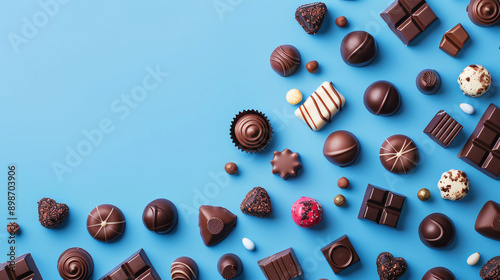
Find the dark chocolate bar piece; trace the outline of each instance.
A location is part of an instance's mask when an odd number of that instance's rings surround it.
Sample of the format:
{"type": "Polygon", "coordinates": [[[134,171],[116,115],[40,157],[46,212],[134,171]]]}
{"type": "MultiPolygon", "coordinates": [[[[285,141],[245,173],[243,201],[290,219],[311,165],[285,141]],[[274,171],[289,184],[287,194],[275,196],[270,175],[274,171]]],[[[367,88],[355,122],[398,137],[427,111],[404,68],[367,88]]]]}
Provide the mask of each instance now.
{"type": "Polygon", "coordinates": [[[142,248],[120,264],[111,271],[104,276],[99,279],[100,280],[161,280],[160,277],[151,263],[144,250],[142,248]]]}
{"type": "Polygon", "coordinates": [[[288,280],[293,279],[302,275],[303,274],[301,266],[296,257],[292,248],[289,248],[285,250],[264,259],[258,261],[258,265],[259,265],[267,280],[288,280]]]}
{"type": "Polygon", "coordinates": [[[429,136],[433,140],[441,146],[441,147],[446,148],[450,145],[457,136],[462,129],[464,127],[456,121],[443,110],[440,110],[434,117],[424,130],[423,132],[429,136]]]}
{"type": "Polygon", "coordinates": [[[458,155],[458,157],[485,174],[492,178],[497,180],[500,174],[500,109],[493,104],[490,104],[470,137],[458,155]]]}
{"type": "Polygon", "coordinates": [[[355,250],[346,235],[343,236],[325,246],[321,250],[322,252],[335,274],[337,274],[356,263],[360,260],[355,250]]]}
{"type": "Polygon", "coordinates": [[[396,228],[405,200],[405,196],[391,192],[387,190],[379,188],[369,184],[366,190],[365,194],[358,217],[360,219],[365,219],[384,225],[391,227],[396,228]]]}
{"type": "Polygon", "coordinates": [[[43,280],[43,279],[30,253],[20,256],[15,259],[13,263],[7,262],[0,264],[0,279],[5,280],[43,280]]]}
{"type": "Polygon", "coordinates": [[[450,30],[445,33],[441,41],[439,48],[452,57],[456,57],[470,37],[469,35],[460,23],[454,27],[450,30]]]}

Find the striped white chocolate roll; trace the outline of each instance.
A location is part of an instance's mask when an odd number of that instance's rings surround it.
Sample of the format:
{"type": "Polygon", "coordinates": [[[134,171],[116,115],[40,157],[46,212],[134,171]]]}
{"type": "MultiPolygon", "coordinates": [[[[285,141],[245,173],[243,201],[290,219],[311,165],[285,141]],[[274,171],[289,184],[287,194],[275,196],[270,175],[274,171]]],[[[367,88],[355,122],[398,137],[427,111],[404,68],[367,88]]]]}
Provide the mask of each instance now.
{"type": "Polygon", "coordinates": [[[325,124],[331,122],[331,118],[338,112],[341,111],[345,104],[345,97],[337,91],[331,82],[324,81],[321,85],[295,112],[295,115],[307,124],[311,130],[316,131],[320,130],[325,124]]]}

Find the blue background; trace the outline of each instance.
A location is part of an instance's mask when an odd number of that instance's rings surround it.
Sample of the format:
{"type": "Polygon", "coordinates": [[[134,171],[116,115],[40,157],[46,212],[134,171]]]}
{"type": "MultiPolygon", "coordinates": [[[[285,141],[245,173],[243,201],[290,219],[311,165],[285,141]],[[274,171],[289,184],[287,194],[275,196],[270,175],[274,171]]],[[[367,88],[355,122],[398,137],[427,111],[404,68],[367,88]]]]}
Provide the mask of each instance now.
{"type": "MultiPolygon", "coordinates": [[[[0,163],[5,189],[8,164],[15,164],[18,170],[17,214],[23,233],[17,237],[17,255],[31,252],[44,279],[58,279],[56,261],[62,251],[73,246],[83,247],[93,256],[95,263],[94,279],[98,279],[139,248],[144,248],[163,279],[169,279],[170,264],[175,258],[185,255],[194,258],[200,267],[200,279],[221,279],[216,270],[217,259],[224,253],[236,253],[244,262],[244,279],[264,279],[256,261],[292,246],[304,269],[306,279],[377,279],[375,260],[379,252],[388,251],[407,260],[409,268],[404,279],[418,279],[433,266],[446,266],[460,279],[478,279],[479,268],[488,259],[497,255],[499,242],[480,236],[474,229],[475,217],[487,199],[499,200],[499,183],[467,165],[456,156],[487,106],[493,102],[500,106],[499,84],[495,83],[489,94],[477,99],[464,97],[455,80],[468,64],[483,64],[499,80],[499,27],[481,28],[472,24],[465,13],[467,0],[428,0],[439,20],[408,48],[391,32],[379,15],[390,3],[384,0],[327,1],[328,16],[319,34],[312,36],[305,33],[294,18],[295,9],[305,2],[287,1],[212,0],[208,1],[66,1],[49,17],[44,18],[40,4],[6,0],[1,4],[0,49],[0,120],[2,129],[0,163]],[[319,132],[314,132],[292,114],[296,108],[285,101],[285,93],[295,87],[308,96],[324,81],[331,81],[347,99],[345,110],[319,132]],[[229,125],[234,115],[242,109],[259,109],[269,116],[276,134],[269,149],[258,155],[245,154],[235,148],[229,138],[229,125]],[[408,198],[397,230],[357,219],[360,204],[368,183],[403,194],[408,198]],[[419,147],[421,160],[414,173],[404,176],[391,174],[382,167],[378,158],[379,147],[387,137],[399,133],[410,136],[419,147]],[[197,209],[200,204],[221,205],[238,215],[238,225],[225,241],[211,248],[203,246],[197,223],[197,209]],[[85,225],[88,212],[101,203],[113,203],[124,212],[128,224],[123,238],[112,244],[99,243],[88,234],[85,225]],[[376,62],[364,68],[349,67],[341,60],[339,48],[342,38],[353,30],[366,30],[376,38],[380,51],[376,62]],[[401,92],[403,103],[399,113],[387,118],[371,115],[364,107],[361,96],[368,85],[381,79],[392,81],[401,92]],[[418,238],[417,228],[423,217],[434,212],[446,213],[454,222],[457,230],[455,242],[446,250],[435,250],[425,247],[418,238]],[[359,138],[362,148],[358,161],[352,166],[340,168],[329,163],[322,155],[323,142],[331,132],[342,129],[350,131],[359,138]],[[147,202],[160,197],[168,198],[178,206],[180,220],[177,229],[169,235],[156,235],[142,225],[142,212],[147,202]],[[320,252],[320,248],[346,233],[362,259],[360,264],[335,276],[320,252]],[[450,148],[442,149],[421,132],[439,109],[444,109],[465,127],[450,148]],[[314,229],[298,228],[290,218],[290,206],[303,195],[318,199],[324,206],[324,221],[314,229]],[[441,200],[436,184],[442,173],[452,168],[464,170],[470,177],[470,192],[462,202],[441,200]],[[292,44],[300,50],[303,64],[296,74],[288,78],[279,77],[269,66],[269,55],[279,44],[292,44]],[[87,141],[82,131],[96,129],[103,120],[111,123],[112,130],[88,150],[88,154],[58,177],[53,167],[54,162],[65,164],[68,151],[87,141]],[[37,200],[47,196],[69,205],[70,215],[66,224],[58,229],[44,229],[37,221],[37,200]],[[271,196],[274,212],[271,218],[263,219],[242,214],[238,207],[247,192],[255,186],[264,186],[271,196]],[[299,153],[304,167],[299,177],[285,181],[271,172],[272,151],[286,148],[299,153]],[[170,73],[125,114],[121,95],[127,95],[148,76],[148,67],[170,73]],[[442,34],[460,22],[472,37],[456,59],[438,49],[442,34]],[[432,97],[416,91],[415,76],[424,68],[435,68],[444,80],[441,91],[432,97]],[[21,37],[24,17],[32,23],[34,15],[40,26],[17,46],[10,43],[11,32],[21,37]],[[222,169],[227,161],[237,162],[241,172],[236,176],[227,176],[222,169]],[[431,201],[422,202],[417,199],[417,190],[428,187],[432,193],[431,201]],[[304,64],[313,59],[319,61],[320,69],[315,75],[305,71],[304,64]],[[483,255],[477,266],[466,266],[466,257],[477,251],[483,255]],[[464,114],[457,105],[463,102],[471,103],[477,111],[471,116],[464,114]],[[257,246],[257,251],[247,251],[241,244],[241,237],[251,238],[257,246]],[[336,27],[333,20],[342,14],[348,18],[349,26],[343,29],[336,27]],[[332,199],[340,193],[348,199],[347,207],[337,208],[332,199]],[[350,179],[351,188],[340,190],[335,183],[342,175],[350,179]]],[[[0,230],[0,254],[5,260],[8,246],[6,230],[0,230]]],[[[6,191],[2,191],[0,218],[6,224],[6,191]]]]}

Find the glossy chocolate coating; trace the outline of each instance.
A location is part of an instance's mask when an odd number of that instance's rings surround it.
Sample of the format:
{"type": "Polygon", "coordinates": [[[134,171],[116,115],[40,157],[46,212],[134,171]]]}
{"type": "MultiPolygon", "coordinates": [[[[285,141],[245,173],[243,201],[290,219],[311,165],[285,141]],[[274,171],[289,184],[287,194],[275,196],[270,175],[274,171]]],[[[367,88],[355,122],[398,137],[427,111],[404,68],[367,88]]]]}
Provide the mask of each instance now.
{"type": "Polygon", "coordinates": [[[266,116],[261,112],[254,110],[244,110],[235,116],[231,124],[230,133],[233,143],[241,150],[246,152],[255,153],[259,152],[266,148],[271,140],[273,131],[270,124],[266,116]]]}
{"type": "Polygon", "coordinates": [[[323,247],[321,251],[331,267],[335,274],[339,273],[344,270],[358,262],[360,259],[358,255],[347,236],[343,234],[343,236],[323,247]]]}
{"type": "Polygon", "coordinates": [[[230,175],[235,175],[238,171],[238,167],[235,163],[231,162],[227,162],[229,163],[226,163],[224,168],[226,172],[230,175]]]}
{"type": "Polygon", "coordinates": [[[420,224],[418,229],[420,240],[427,246],[431,248],[444,248],[448,246],[453,242],[455,235],[455,228],[453,223],[449,217],[443,214],[439,213],[433,213],[424,218],[420,224]]]}
{"type": "Polygon", "coordinates": [[[220,242],[225,239],[228,235],[234,228],[237,222],[237,216],[232,213],[228,210],[222,207],[219,207],[203,205],[199,209],[199,223],[200,233],[204,243],[207,246],[212,246],[220,242]]]}
{"type": "Polygon", "coordinates": [[[365,66],[374,61],[378,53],[378,46],[373,36],[365,31],[355,31],[350,33],[345,36],[341,43],[341,56],[345,63],[351,66],[361,67],[365,66]]]}
{"type": "Polygon", "coordinates": [[[99,279],[100,280],[154,280],[161,280],[161,279],[156,270],[149,259],[146,253],[143,249],[136,252],[119,264],[109,272],[99,279]]]}
{"type": "Polygon", "coordinates": [[[500,240],[500,204],[490,200],[490,201],[486,202],[480,211],[477,217],[475,224],[475,230],[482,235],[486,237],[491,239],[500,240]]]}
{"type": "Polygon", "coordinates": [[[234,254],[228,253],[229,254],[224,254],[218,261],[217,266],[219,274],[225,279],[233,279],[239,276],[241,273],[243,269],[243,265],[241,260],[238,256],[234,254]]]}
{"type": "Polygon", "coordinates": [[[406,174],[412,171],[418,164],[419,158],[419,154],[417,146],[414,143],[412,139],[404,135],[397,134],[387,138],[381,146],[379,156],[381,162],[384,168],[389,171],[396,174],[406,174]]]}
{"type": "Polygon", "coordinates": [[[311,73],[315,73],[318,69],[319,65],[317,61],[313,60],[311,61],[309,61],[306,65],[306,70],[311,73]]]}
{"type": "Polygon", "coordinates": [[[500,22],[500,1],[496,0],[471,0],[467,8],[468,15],[471,21],[475,24],[482,27],[490,27],[495,25],[500,22]]]}
{"type": "Polygon", "coordinates": [[[416,85],[418,90],[422,93],[428,95],[432,95],[438,92],[441,86],[441,78],[438,72],[434,70],[430,69],[426,69],[421,71],[418,75],[416,79],[416,85]]]}
{"type": "Polygon", "coordinates": [[[5,280],[44,280],[38,269],[30,253],[27,253],[16,258],[12,261],[6,262],[0,264],[0,279],[5,280]]]}
{"type": "Polygon", "coordinates": [[[391,83],[387,81],[378,81],[371,84],[365,91],[363,101],[364,99],[364,104],[368,111],[375,115],[385,116],[389,116],[395,114],[399,110],[401,103],[401,97],[399,92],[395,86],[391,83]]]}
{"type": "Polygon", "coordinates": [[[334,164],[338,166],[343,167],[347,166],[355,162],[359,154],[360,150],[360,144],[356,136],[351,133],[347,131],[340,130],[330,134],[325,141],[323,149],[323,153],[327,160],[334,164]]]}
{"type": "Polygon", "coordinates": [[[148,204],[145,208],[143,212],[143,222],[146,227],[151,231],[161,234],[165,234],[173,230],[177,224],[178,218],[178,213],[176,208],[174,204],[170,201],[166,199],[161,198],[153,201],[148,204]]]}
{"type": "Polygon", "coordinates": [[[281,178],[285,180],[290,177],[296,177],[298,171],[302,166],[299,155],[298,153],[293,153],[290,149],[285,149],[281,152],[277,151],[274,152],[274,156],[271,161],[272,169],[272,174],[280,174],[281,178]]]}
{"type": "Polygon", "coordinates": [[[454,275],[451,271],[446,268],[442,267],[434,267],[426,272],[423,277],[422,280],[437,280],[435,279],[442,280],[456,280],[455,276],[454,275]]]}
{"type": "Polygon", "coordinates": [[[125,218],[121,210],[115,206],[108,204],[103,204],[96,207],[92,210],[88,216],[87,221],[87,229],[90,235],[97,240],[108,243],[116,240],[121,237],[125,230],[125,224],[126,226],[125,218]]]}
{"type": "Polygon", "coordinates": [[[60,256],[57,263],[57,268],[60,275],[62,279],[67,280],[88,280],[92,276],[94,268],[94,263],[92,258],[88,252],[83,249],[74,247],[76,248],[70,248],[64,251],[60,256]]]}
{"type": "Polygon", "coordinates": [[[197,279],[199,274],[199,270],[196,262],[192,259],[188,257],[180,257],[175,260],[174,261],[171,266],[171,278],[175,280],[195,280],[197,279]]]}
{"type": "Polygon", "coordinates": [[[282,77],[287,77],[293,75],[298,69],[301,63],[301,57],[299,52],[294,46],[290,45],[281,45],[275,49],[272,53],[270,57],[270,62],[272,69],[282,77]]]}

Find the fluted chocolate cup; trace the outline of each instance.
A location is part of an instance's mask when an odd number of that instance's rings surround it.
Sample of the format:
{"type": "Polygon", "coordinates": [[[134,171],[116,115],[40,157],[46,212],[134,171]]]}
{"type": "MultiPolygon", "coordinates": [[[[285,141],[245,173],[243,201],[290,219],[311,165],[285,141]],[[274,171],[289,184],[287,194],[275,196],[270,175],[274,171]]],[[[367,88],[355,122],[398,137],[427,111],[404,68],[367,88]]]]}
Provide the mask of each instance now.
{"type": "Polygon", "coordinates": [[[269,144],[272,138],[273,131],[268,119],[262,112],[255,110],[245,110],[238,113],[234,118],[231,124],[230,130],[230,134],[232,141],[235,145],[239,149],[248,153],[258,153],[265,149],[269,144]]]}

